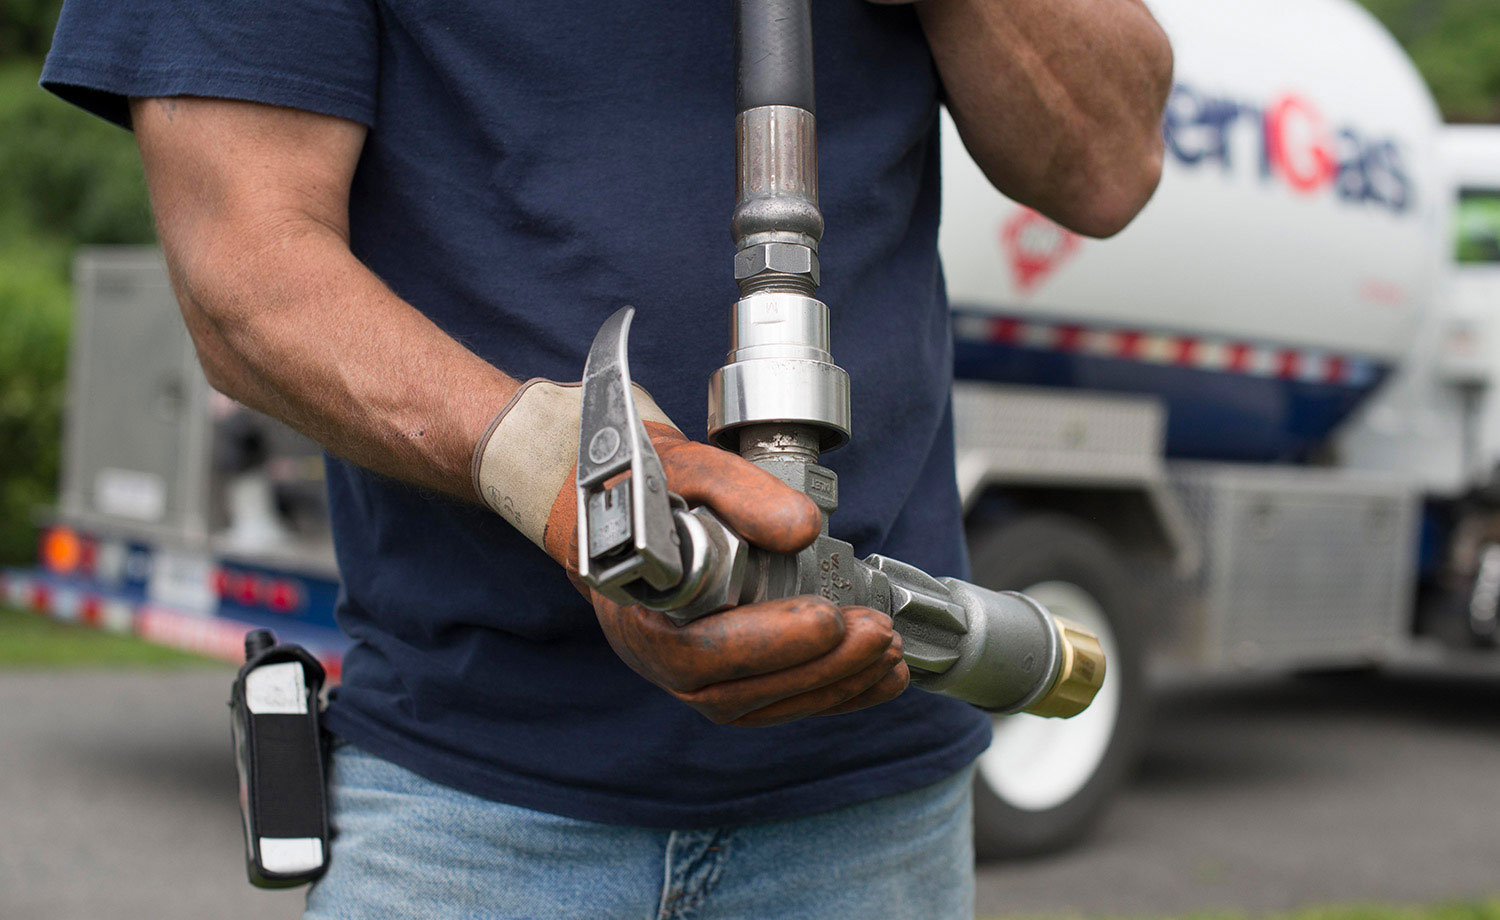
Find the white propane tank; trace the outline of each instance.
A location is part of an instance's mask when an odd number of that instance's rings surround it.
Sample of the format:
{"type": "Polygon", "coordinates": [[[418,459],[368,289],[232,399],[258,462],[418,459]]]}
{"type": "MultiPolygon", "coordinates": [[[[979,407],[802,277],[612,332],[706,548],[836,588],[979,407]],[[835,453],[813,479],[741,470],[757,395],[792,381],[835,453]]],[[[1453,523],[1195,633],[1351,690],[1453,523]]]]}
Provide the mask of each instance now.
{"type": "Polygon", "coordinates": [[[958,342],[958,375],[1017,383],[1154,393],[1166,400],[1172,421],[1168,451],[1175,455],[1245,460],[1296,460],[1311,454],[1404,359],[1426,312],[1432,307],[1441,267],[1449,197],[1439,159],[1440,116],[1427,87],[1403,51],[1375,19],[1350,0],[1146,0],[1172,39],[1177,66],[1164,128],[1167,149],[1163,180],[1154,199],[1126,231],[1105,241],[1080,238],[993,191],[966,153],[951,121],[944,117],[944,217],[940,241],[958,342]]]}

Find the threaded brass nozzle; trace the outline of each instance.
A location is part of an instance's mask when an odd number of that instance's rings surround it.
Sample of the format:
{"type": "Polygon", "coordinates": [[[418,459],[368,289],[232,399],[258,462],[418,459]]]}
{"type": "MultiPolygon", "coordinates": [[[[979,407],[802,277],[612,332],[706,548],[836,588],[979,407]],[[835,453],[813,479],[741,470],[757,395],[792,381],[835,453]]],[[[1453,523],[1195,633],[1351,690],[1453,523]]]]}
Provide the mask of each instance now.
{"type": "Polygon", "coordinates": [[[1092,701],[1102,685],[1106,669],[1106,660],[1098,639],[1092,632],[1061,617],[1054,617],[1059,639],[1062,659],[1057,678],[1050,690],[1024,711],[1036,715],[1045,717],[1068,718],[1081,713],[1092,701]]]}

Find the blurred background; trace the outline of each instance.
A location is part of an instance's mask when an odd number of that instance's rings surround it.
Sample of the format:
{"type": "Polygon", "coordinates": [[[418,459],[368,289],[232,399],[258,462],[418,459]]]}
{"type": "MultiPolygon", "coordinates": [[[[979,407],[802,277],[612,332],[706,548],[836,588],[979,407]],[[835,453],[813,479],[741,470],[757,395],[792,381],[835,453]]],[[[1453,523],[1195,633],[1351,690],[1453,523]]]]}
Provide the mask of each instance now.
{"type": "MultiPolygon", "coordinates": [[[[944,257],[956,319],[960,467],[977,579],[1023,589],[1100,631],[1111,657],[1111,680],[1090,713],[1069,723],[1002,719],[977,781],[981,917],[1290,916],[1309,919],[1500,920],[1500,399],[1500,126],[1500,0],[1147,0],[1175,40],[1178,77],[1164,128],[1169,156],[1161,193],[1137,223],[1114,241],[1082,240],[988,190],[946,125],[944,257]]],[[[298,917],[301,892],[260,892],[246,884],[224,701],[246,628],[266,625],[312,649],[336,677],[341,643],[330,618],[336,589],[314,446],[211,392],[197,375],[157,253],[133,139],[36,88],[60,2],[0,1],[0,574],[0,918],[298,917]]]]}

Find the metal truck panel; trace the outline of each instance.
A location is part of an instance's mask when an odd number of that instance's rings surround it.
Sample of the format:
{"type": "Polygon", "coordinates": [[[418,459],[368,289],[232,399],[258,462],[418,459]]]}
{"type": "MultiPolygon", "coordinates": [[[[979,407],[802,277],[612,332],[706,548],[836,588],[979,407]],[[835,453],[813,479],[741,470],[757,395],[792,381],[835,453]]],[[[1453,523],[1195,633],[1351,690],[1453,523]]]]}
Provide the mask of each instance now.
{"type": "Polygon", "coordinates": [[[76,257],[74,329],[69,365],[69,398],[61,504],[63,514],[76,519],[92,519],[176,535],[180,539],[204,538],[208,530],[206,483],[209,438],[201,375],[157,249],[142,247],[87,248],[76,257]]]}
{"type": "Polygon", "coordinates": [[[1187,586],[1186,599],[1194,629],[1189,651],[1198,662],[1218,666],[1265,667],[1312,666],[1387,658],[1408,643],[1418,524],[1418,496],[1410,482],[1377,476],[1360,476],[1341,471],[1212,464],[1173,463],[1168,470],[1172,486],[1201,540],[1205,560],[1198,577],[1187,586]]]}
{"type": "Polygon", "coordinates": [[[1170,552],[1174,570],[1183,576],[1195,573],[1201,561],[1197,538],[1187,523],[1166,480],[1163,449],[1166,416],[1162,405],[1152,397],[961,382],[954,386],[954,404],[957,480],[964,505],[971,508],[987,488],[1048,487],[1112,493],[1133,492],[1141,495],[1170,552]]]}
{"type": "Polygon", "coordinates": [[[1165,418],[1160,405],[1152,399],[1104,393],[1062,392],[1040,388],[1000,386],[961,382],[954,387],[954,414],[961,495],[971,496],[985,479],[1046,484],[1118,484],[1160,479],[1162,472],[1162,440],[1165,418]]]}

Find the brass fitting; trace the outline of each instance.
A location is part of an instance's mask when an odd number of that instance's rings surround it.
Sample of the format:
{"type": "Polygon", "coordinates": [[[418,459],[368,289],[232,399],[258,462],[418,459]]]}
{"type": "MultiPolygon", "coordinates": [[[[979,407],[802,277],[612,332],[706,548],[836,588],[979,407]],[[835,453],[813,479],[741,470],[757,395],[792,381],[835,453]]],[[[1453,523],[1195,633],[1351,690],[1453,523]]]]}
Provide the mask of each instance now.
{"type": "Polygon", "coordinates": [[[1088,707],[1102,685],[1106,671],[1105,656],[1097,637],[1090,631],[1062,617],[1053,615],[1062,659],[1056,680],[1050,690],[1024,711],[1038,716],[1060,718],[1069,718],[1078,714],[1088,707]]]}

